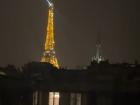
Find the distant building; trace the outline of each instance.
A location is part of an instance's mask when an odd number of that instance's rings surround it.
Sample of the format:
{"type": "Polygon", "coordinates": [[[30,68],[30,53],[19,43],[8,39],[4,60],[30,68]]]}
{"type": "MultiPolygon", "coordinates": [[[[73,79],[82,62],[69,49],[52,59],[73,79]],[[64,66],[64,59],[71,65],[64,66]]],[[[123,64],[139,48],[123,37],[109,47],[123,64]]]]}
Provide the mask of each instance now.
{"type": "Polygon", "coordinates": [[[96,54],[93,58],[92,56],[92,61],[97,61],[95,62],[100,63],[102,61],[104,61],[104,59],[101,54],[101,48],[102,46],[101,41],[99,33],[97,37],[96,48],[96,54]]]}
{"type": "MultiPolygon", "coordinates": [[[[126,63],[120,64],[111,64],[110,65],[108,61],[103,61],[99,63],[93,61],[87,68],[86,70],[69,70],[65,69],[57,70],[57,68],[52,66],[51,64],[45,63],[34,62],[26,64],[22,69],[23,70],[18,70],[12,66],[4,68],[0,68],[0,72],[2,72],[2,74],[0,74],[0,105],[32,105],[33,103],[33,99],[32,95],[36,90],[45,93],[45,94],[39,96],[36,105],[48,105],[49,101],[48,102],[49,98],[48,96],[50,91],[56,92],[58,91],[60,92],[59,101],[59,105],[140,105],[140,65],[138,64],[130,64],[126,63]]],[[[54,97],[58,97],[57,93],[54,97]]]]}

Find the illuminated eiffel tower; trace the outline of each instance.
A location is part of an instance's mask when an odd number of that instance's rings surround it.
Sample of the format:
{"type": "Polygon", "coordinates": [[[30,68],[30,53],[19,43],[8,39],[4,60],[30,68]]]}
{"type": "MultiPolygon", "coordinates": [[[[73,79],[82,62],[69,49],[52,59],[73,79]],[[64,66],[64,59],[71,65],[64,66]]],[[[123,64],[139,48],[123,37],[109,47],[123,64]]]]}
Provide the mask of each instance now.
{"type": "MultiPolygon", "coordinates": [[[[47,62],[58,68],[59,68],[58,62],[56,57],[54,48],[55,44],[54,37],[54,26],[53,22],[54,14],[54,10],[53,3],[48,0],[45,1],[47,1],[49,5],[48,18],[47,30],[45,43],[45,47],[43,55],[41,59],[41,62],[47,62]]],[[[49,101],[48,105],[59,105],[59,92],[49,92],[49,101]]],[[[45,93],[41,91],[36,90],[33,94],[33,105],[43,105],[41,104],[42,102],[42,98],[41,98],[45,93]]]]}
{"type": "Polygon", "coordinates": [[[58,68],[59,68],[58,62],[56,57],[55,52],[54,45],[55,47],[54,34],[54,25],[53,20],[54,22],[53,18],[54,20],[54,8],[53,3],[48,0],[47,1],[49,5],[48,18],[47,33],[46,38],[45,42],[46,40],[45,45],[45,47],[43,55],[41,59],[41,62],[47,62],[53,65],[58,68]]]}

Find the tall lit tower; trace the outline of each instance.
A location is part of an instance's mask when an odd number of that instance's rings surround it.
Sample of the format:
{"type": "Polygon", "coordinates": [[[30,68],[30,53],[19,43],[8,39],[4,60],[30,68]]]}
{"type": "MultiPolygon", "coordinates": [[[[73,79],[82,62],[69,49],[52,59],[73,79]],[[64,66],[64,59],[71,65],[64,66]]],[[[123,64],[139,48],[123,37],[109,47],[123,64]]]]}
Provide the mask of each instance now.
{"type": "Polygon", "coordinates": [[[97,37],[96,48],[96,54],[93,59],[94,60],[98,63],[101,63],[99,62],[104,61],[104,59],[101,55],[101,41],[99,33],[97,37]]]}
{"type": "MultiPolygon", "coordinates": [[[[47,62],[58,68],[59,68],[59,66],[55,53],[55,48],[54,50],[55,45],[54,36],[54,22],[53,24],[54,20],[54,7],[53,3],[49,0],[45,0],[47,1],[49,6],[48,15],[48,19],[47,30],[46,34],[45,47],[43,55],[41,59],[41,62],[47,62]]],[[[49,102],[48,105],[59,105],[59,96],[60,96],[59,92],[49,92],[49,97],[48,95],[49,100],[48,98],[49,102]]],[[[39,94],[44,94],[41,92],[39,92],[39,94]]]]}
{"type": "Polygon", "coordinates": [[[58,62],[56,57],[55,52],[54,45],[55,47],[54,34],[54,25],[53,20],[54,22],[53,18],[54,20],[54,7],[53,3],[48,0],[47,1],[49,5],[48,18],[47,30],[46,34],[45,47],[43,55],[41,59],[41,62],[47,62],[53,65],[58,68],[59,68],[58,62]]]}

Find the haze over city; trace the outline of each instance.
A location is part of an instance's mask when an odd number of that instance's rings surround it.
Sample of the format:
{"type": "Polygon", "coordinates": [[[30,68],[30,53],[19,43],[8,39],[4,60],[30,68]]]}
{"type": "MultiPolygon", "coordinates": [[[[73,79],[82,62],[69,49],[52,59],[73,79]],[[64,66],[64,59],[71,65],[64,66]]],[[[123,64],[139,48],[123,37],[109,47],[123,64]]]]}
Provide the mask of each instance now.
{"type": "MultiPolygon", "coordinates": [[[[68,0],[58,0],[54,2],[55,8],[55,40],[56,44],[55,48],[57,57],[60,65],[69,67],[84,66],[89,64],[91,60],[91,57],[95,55],[96,51],[96,41],[98,32],[101,36],[102,46],[102,55],[111,62],[133,62],[135,59],[140,60],[140,47],[139,49],[140,41],[140,32],[139,28],[140,20],[139,21],[140,15],[139,11],[140,9],[138,0],[88,0],[68,0]]],[[[46,33],[47,19],[48,6],[45,0],[2,0],[0,3],[0,24],[0,49],[0,64],[1,66],[9,64],[13,64],[19,66],[31,61],[40,61],[44,49],[44,45],[46,33]]]]}

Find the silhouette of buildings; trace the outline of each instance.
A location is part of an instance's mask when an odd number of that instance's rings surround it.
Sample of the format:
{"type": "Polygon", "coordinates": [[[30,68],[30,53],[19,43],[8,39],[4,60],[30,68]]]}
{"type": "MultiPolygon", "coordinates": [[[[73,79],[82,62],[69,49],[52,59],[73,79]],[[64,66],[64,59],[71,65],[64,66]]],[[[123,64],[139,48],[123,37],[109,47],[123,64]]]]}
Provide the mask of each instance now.
{"type": "Polygon", "coordinates": [[[126,63],[118,64],[111,64],[107,61],[102,61],[98,63],[94,60],[88,67],[87,65],[87,69],[81,69],[71,70],[60,68],[60,70],[57,70],[57,68],[50,64],[46,63],[35,62],[29,63],[23,66],[21,70],[17,69],[13,66],[8,66],[4,68],[0,68],[0,73],[1,71],[0,78],[0,105],[32,105],[33,103],[33,99],[32,95],[36,90],[45,93],[39,97],[41,100],[36,103],[38,105],[48,105],[48,95],[50,91],[56,92],[59,91],[60,93],[60,99],[59,104],[62,105],[140,105],[140,65],[138,64],[130,64],[126,63]]]}

